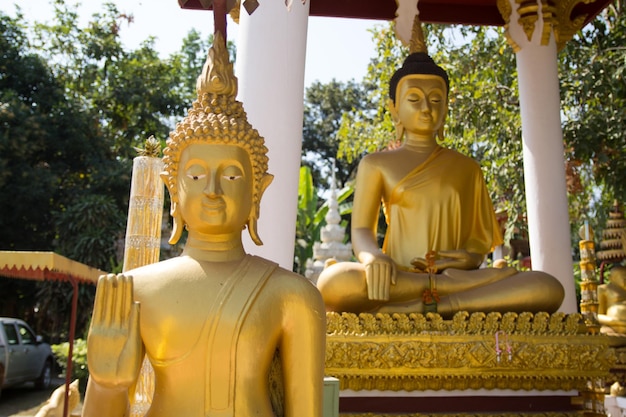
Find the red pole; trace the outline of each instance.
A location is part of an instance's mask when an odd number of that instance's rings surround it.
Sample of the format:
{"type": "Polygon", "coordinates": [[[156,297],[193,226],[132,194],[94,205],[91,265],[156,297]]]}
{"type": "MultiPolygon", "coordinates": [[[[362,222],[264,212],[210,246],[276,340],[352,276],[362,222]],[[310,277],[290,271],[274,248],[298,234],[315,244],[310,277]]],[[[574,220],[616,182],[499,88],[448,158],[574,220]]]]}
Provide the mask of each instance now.
{"type": "Polygon", "coordinates": [[[70,322],[69,339],[69,345],[66,372],[65,391],[64,400],[63,417],[68,417],[69,396],[70,390],[69,385],[70,387],[72,369],[73,349],[75,334],[78,297],[78,284],[74,277],[69,274],[68,278],[71,283],[73,288],[72,303],[70,322]]]}
{"type": "Polygon", "coordinates": [[[226,0],[214,0],[213,5],[214,21],[214,25],[215,33],[220,32],[222,35],[226,46],[227,35],[226,30],[226,24],[227,20],[226,17],[227,13],[226,6],[226,0]]]}

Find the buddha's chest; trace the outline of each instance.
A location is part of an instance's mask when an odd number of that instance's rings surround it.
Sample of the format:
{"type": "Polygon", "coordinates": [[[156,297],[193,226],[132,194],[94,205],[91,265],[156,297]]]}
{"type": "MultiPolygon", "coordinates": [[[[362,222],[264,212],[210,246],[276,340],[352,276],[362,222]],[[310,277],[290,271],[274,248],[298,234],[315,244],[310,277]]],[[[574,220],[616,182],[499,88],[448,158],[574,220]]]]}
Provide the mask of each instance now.
{"type": "Polygon", "coordinates": [[[170,288],[153,297],[147,297],[141,301],[140,320],[141,335],[148,354],[152,357],[161,360],[169,360],[188,355],[190,351],[198,349],[201,339],[206,338],[212,323],[219,320],[228,320],[228,317],[221,317],[223,312],[220,306],[225,296],[220,290],[219,283],[182,283],[174,288],[170,288]]]}
{"type": "Polygon", "coordinates": [[[246,291],[239,291],[237,287],[223,288],[227,285],[219,281],[215,283],[189,284],[181,284],[167,291],[160,291],[158,296],[148,297],[141,302],[141,334],[147,353],[151,358],[164,362],[177,361],[189,356],[202,357],[217,353],[209,350],[226,347],[228,351],[233,348],[232,343],[238,343],[237,349],[247,349],[258,353],[271,339],[275,339],[280,326],[279,309],[269,307],[263,298],[246,291]]]}

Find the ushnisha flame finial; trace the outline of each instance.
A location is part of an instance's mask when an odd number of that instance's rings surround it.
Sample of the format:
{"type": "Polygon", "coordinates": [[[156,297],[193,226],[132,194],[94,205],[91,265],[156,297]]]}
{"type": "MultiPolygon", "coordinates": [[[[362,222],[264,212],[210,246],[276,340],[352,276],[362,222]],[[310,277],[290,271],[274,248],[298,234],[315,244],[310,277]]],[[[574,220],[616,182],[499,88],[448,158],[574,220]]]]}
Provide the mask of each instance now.
{"type": "Polygon", "coordinates": [[[411,39],[409,47],[410,49],[410,53],[416,53],[420,52],[424,53],[428,53],[426,45],[423,31],[420,19],[419,18],[419,13],[414,18],[412,30],[411,39]]]}
{"type": "Polygon", "coordinates": [[[237,95],[238,81],[234,74],[232,62],[230,62],[225,40],[220,32],[215,32],[213,45],[209,52],[208,57],[203,67],[202,74],[197,78],[196,88],[198,97],[210,93],[235,97],[237,95]]]}

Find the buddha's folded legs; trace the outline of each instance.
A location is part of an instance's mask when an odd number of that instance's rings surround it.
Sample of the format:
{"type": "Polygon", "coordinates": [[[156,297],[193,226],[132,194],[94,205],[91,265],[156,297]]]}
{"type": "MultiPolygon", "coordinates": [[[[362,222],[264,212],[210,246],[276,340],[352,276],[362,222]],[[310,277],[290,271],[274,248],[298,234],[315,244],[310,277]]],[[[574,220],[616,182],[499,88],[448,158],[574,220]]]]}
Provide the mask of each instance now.
{"type": "MultiPolygon", "coordinates": [[[[563,287],[557,279],[545,273],[538,271],[519,272],[513,268],[488,268],[468,271],[449,269],[435,276],[436,289],[440,297],[436,311],[445,316],[450,316],[459,311],[514,311],[518,312],[527,311],[535,312],[540,311],[554,312],[558,309],[564,296],[563,287]]],[[[390,287],[390,299],[386,301],[368,299],[364,268],[360,263],[345,262],[335,264],[324,270],[318,281],[318,285],[328,310],[347,312],[423,312],[422,296],[425,290],[431,288],[428,274],[405,271],[397,271],[396,284],[390,287]]]]}

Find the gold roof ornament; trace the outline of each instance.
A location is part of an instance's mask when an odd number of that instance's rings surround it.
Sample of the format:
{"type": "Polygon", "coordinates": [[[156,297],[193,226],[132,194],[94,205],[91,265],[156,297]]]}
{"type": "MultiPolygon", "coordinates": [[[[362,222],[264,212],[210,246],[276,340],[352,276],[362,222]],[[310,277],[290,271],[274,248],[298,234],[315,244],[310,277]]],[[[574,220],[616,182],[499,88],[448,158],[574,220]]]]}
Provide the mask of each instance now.
{"type": "Polygon", "coordinates": [[[426,45],[423,31],[421,23],[419,19],[419,13],[414,19],[410,44],[410,53],[428,53],[426,45]]]}
{"type": "Polygon", "coordinates": [[[413,34],[413,29],[415,20],[419,15],[418,5],[418,0],[396,0],[397,5],[395,23],[394,29],[397,37],[404,45],[410,45],[413,34]]]}

